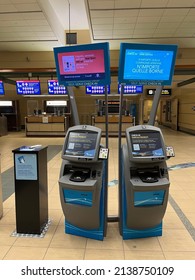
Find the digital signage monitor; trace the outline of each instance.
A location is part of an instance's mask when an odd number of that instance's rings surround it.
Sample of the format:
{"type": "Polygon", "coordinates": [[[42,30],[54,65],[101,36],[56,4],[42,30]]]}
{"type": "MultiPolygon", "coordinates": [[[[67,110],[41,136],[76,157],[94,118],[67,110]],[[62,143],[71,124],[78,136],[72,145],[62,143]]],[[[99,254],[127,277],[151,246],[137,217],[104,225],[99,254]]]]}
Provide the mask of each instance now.
{"type": "Polygon", "coordinates": [[[40,95],[41,93],[40,81],[38,80],[19,80],[21,81],[16,81],[16,86],[17,94],[22,95],[40,95]]]}
{"type": "MultiPolygon", "coordinates": [[[[105,86],[86,86],[86,94],[100,94],[104,95],[105,93],[105,86]]],[[[110,85],[108,85],[107,88],[107,93],[110,94],[110,85]]]]}
{"type": "Polygon", "coordinates": [[[4,85],[2,81],[0,81],[0,95],[4,95],[5,93],[4,89],[4,85]]]}
{"type": "Polygon", "coordinates": [[[67,91],[65,86],[59,86],[58,80],[48,80],[48,94],[55,95],[62,95],[67,94],[67,91]]]}
{"type": "Polygon", "coordinates": [[[118,76],[119,83],[135,85],[153,85],[158,86],[171,85],[172,81],[172,77],[174,73],[174,69],[176,57],[177,47],[176,45],[167,45],[145,44],[121,43],[120,49],[119,68],[119,78],[118,76]]]}
{"type": "MultiPolygon", "coordinates": [[[[124,94],[139,94],[143,93],[143,86],[141,85],[124,85],[124,94]]],[[[121,91],[121,86],[119,83],[118,88],[118,92],[120,95],[121,91]]]]}
{"type": "Polygon", "coordinates": [[[94,44],[89,44],[69,46],[59,47],[54,48],[54,55],[56,67],[57,74],[59,85],[69,86],[104,85],[110,85],[110,68],[109,47],[108,43],[96,43],[94,44]]]}

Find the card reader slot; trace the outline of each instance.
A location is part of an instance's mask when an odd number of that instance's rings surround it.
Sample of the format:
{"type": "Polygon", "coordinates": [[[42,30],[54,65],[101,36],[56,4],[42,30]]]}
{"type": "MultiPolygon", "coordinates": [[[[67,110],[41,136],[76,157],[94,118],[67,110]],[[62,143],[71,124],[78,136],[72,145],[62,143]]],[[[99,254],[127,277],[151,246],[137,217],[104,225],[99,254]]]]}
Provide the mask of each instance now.
{"type": "Polygon", "coordinates": [[[151,183],[158,182],[158,181],[160,177],[160,171],[158,167],[154,167],[152,168],[136,168],[138,169],[133,168],[131,169],[131,173],[132,177],[138,177],[143,181],[141,182],[147,183],[151,183]]]}
{"type": "Polygon", "coordinates": [[[90,177],[91,170],[88,168],[81,168],[74,166],[70,165],[66,165],[64,169],[64,175],[70,174],[70,176],[69,180],[75,182],[83,182],[88,178],[90,177]]]}

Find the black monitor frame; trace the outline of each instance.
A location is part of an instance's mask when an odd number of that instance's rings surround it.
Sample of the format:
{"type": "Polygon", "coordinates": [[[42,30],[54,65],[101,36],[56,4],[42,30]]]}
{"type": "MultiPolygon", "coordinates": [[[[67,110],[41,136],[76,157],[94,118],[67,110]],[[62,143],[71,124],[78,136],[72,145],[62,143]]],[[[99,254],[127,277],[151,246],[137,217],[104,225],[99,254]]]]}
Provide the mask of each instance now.
{"type": "Polygon", "coordinates": [[[138,125],[140,126],[132,127],[128,128],[126,131],[127,147],[128,145],[129,159],[130,161],[142,163],[151,162],[156,162],[163,161],[167,159],[165,143],[164,145],[164,139],[161,130],[157,127],[152,126],[148,125],[138,125]],[[159,142],[161,146],[162,150],[162,154],[160,155],[147,155],[147,154],[143,156],[135,156],[133,155],[132,140],[131,138],[132,134],[149,135],[151,135],[151,133],[158,135],[159,135],[159,142]]]}
{"type": "Polygon", "coordinates": [[[65,139],[62,151],[62,159],[63,159],[75,162],[98,162],[100,144],[101,136],[101,129],[88,125],[77,125],[79,126],[75,126],[68,129],[65,139]],[[78,156],[66,154],[67,146],[69,142],[69,137],[72,132],[75,133],[96,133],[97,135],[95,147],[95,152],[94,157],[78,156]]]}

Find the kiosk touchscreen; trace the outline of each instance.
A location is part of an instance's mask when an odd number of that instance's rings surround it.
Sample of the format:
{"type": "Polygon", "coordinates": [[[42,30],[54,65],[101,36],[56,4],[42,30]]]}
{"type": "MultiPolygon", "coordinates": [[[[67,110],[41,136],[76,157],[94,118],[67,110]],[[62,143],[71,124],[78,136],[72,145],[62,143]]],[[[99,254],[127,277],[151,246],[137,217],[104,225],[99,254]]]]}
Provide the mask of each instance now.
{"type": "Polygon", "coordinates": [[[104,178],[105,174],[105,163],[104,159],[107,159],[108,149],[104,148],[100,145],[101,135],[101,129],[87,125],[79,125],[69,128],[67,135],[66,135],[62,151],[62,164],[60,174],[59,183],[61,204],[65,217],[65,232],[71,234],[87,237],[99,240],[103,240],[105,234],[106,220],[107,218],[105,214],[107,206],[107,203],[105,195],[105,182],[104,178]]]}
{"type": "Polygon", "coordinates": [[[169,184],[168,172],[166,163],[167,155],[163,137],[160,129],[150,125],[140,125],[128,128],[126,131],[126,137],[127,143],[122,146],[122,187],[120,203],[120,232],[124,239],[138,238],[152,236],[157,236],[162,235],[162,220],[166,209],[170,182],[169,184]]]}

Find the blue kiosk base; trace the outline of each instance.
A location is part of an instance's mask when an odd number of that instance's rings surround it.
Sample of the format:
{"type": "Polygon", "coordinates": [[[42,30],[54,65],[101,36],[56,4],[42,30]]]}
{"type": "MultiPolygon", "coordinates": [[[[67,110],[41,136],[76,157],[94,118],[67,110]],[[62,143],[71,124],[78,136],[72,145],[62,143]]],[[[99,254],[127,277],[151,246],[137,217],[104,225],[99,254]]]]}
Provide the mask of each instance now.
{"type": "Polygon", "coordinates": [[[124,226],[122,234],[123,238],[123,240],[131,239],[142,238],[151,237],[162,236],[162,221],[159,225],[152,228],[145,229],[141,230],[139,230],[128,228],[124,226]]]}
{"type": "Polygon", "coordinates": [[[65,221],[65,233],[88,238],[102,241],[104,239],[104,235],[103,226],[97,229],[89,230],[80,228],[73,225],[65,221]]]}

